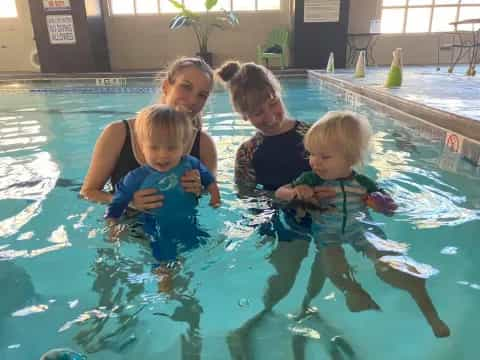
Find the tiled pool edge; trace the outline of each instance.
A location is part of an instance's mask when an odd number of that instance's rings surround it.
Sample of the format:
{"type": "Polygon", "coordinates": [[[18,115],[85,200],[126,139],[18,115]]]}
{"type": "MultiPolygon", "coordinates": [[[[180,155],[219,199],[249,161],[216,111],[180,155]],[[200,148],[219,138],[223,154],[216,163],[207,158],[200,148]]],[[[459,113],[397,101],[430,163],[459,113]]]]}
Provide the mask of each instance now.
{"type": "MultiPolygon", "coordinates": [[[[43,74],[44,76],[18,78],[6,76],[0,76],[0,94],[29,93],[81,93],[85,94],[104,93],[156,93],[161,87],[161,81],[166,78],[167,71],[158,71],[160,72],[128,73],[98,73],[76,74],[43,74]],[[129,85],[134,81],[145,81],[150,84],[141,87],[129,85]],[[63,83],[63,86],[55,87],[48,87],[48,85],[59,85],[63,83]]],[[[306,69],[286,69],[282,70],[273,70],[274,75],[280,79],[297,78],[306,78],[307,74],[306,69]]]]}
{"type": "Polygon", "coordinates": [[[355,104],[356,100],[355,97],[359,97],[362,102],[366,103],[373,108],[385,113],[389,114],[402,121],[410,124],[422,133],[442,140],[445,145],[454,153],[458,153],[474,165],[480,166],[480,122],[466,117],[429,107],[409,100],[403,99],[385,92],[366,86],[356,85],[347,81],[339,79],[324,73],[317,70],[307,70],[308,77],[318,80],[322,86],[338,92],[344,93],[346,97],[350,98],[349,102],[355,104]]]}

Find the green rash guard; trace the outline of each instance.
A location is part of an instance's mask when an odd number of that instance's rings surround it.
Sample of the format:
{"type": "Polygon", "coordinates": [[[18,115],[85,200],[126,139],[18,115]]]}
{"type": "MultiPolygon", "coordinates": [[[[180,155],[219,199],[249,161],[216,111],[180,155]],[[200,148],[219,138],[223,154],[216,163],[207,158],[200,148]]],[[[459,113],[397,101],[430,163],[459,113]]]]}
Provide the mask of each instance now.
{"type": "Polygon", "coordinates": [[[313,216],[314,222],[321,225],[323,231],[331,234],[339,232],[344,235],[351,232],[355,232],[358,215],[365,212],[366,206],[363,200],[364,196],[373,192],[382,191],[375,182],[366,176],[353,172],[351,176],[346,178],[331,180],[326,180],[321,178],[312,171],[303,173],[289,185],[293,187],[301,185],[306,185],[312,187],[321,186],[334,188],[337,195],[333,198],[324,200],[322,204],[330,210],[317,216],[313,216]]]}

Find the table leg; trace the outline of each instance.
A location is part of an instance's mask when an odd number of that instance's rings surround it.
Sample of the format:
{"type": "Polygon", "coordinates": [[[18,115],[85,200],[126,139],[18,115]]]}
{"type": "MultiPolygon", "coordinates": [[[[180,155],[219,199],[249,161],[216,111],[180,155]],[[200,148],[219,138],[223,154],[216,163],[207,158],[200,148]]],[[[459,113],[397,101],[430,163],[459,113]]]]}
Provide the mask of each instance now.
{"type": "MultiPolygon", "coordinates": [[[[375,65],[374,51],[374,47],[377,41],[377,36],[373,35],[372,35],[368,45],[367,47],[371,62],[371,65],[375,65]]],[[[368,64],[368,56],[367,58],[367,66],[368,64]]]]}

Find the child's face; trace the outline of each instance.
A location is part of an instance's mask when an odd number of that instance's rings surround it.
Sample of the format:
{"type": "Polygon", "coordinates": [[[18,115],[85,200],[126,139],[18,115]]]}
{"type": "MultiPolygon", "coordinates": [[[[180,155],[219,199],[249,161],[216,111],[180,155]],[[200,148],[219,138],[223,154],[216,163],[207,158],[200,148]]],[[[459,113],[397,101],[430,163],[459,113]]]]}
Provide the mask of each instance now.
{"type": "Polygon", "coordinates": [[[276,135],[282,128],[283,122],[285,119],[285,112],[280,98],[276,97],[272,97],[257,109],[248,115],[248,119],[252,124],[256,128],[264,134],[268,136],[269,135],[276,135]]]}
{"type": "Polygon", "coordinates": [[[350,176],[352,172],[352,164],[347,159],[342,149],[334,143],[332,144],[328,144],[322,145],[310,152],[309,162],[312,169],[320,178],[327,180],[333,180],[350,176]]]}
{"type": "Polygon", "coordinates": [[[184,154],[184,150],[182,144],[177,144],[168,139],[168,134],[154,134],[151,138],[145,139],[142,143],[142,150],[147,164],[158,171],[165,172],[170,170],[179,164],[181,159],[184,154]]]}

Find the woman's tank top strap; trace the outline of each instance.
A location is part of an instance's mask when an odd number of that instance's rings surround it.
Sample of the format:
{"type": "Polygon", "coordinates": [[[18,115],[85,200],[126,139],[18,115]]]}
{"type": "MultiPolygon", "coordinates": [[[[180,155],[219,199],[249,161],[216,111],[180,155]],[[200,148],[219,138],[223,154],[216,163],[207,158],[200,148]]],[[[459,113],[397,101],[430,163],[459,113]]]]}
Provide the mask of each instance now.
{"type": "Polygon", "coordinates": [[[201,131],[197,131],[192,148],[190,152],[190,155],[200,159],[200,141],[201,131]]]}
{"type": "Polygon", "coordinates": [[[140,165],[137,161],[134,155],[132,147],[130,128],[127,120],[122,120],[126,130],[126,134],[123,146],[120,153],[116,164],[112,172],[110,179],[113,187],[129,172],[139,167],[140,165]]]}

